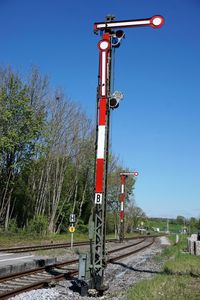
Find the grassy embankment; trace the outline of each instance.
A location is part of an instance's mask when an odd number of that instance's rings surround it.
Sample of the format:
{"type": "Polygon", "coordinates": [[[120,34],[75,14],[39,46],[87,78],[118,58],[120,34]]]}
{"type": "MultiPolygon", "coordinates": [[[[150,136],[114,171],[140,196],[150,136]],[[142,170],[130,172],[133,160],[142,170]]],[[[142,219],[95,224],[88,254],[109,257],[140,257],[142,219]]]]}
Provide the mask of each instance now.
{"type": "MultiPolygon", "coordinates": [[[[70,242],[71,237],[70,233],[62,234],[51,234],[43,236],[20,233],[13,234],[15,233],[0,233],[0,248],[19,246],[39,245],[46,244],[55,243],[70,242]]],[[[74,235],[74,242],[78,241],[87,240],[88,238],[88,234],[86,234],[75,232],[74,235]]]]}
{"type": "Polygon", "coordinates": [[[156,259],[166,260],[163,270],[160,274],[156,276],[149,280],[145,280],[141,282],[129,290],[127,298],[129,300],[164,300],[168,299],[177,300],[196,300],[200,299],[200,256],[194,256],[184,252],[184,250],[186,247],[187,241],[185,236],[182,236],[180,241],[176,246],[174,242],[174,237],[171,238],[172,242],[172,246],[164,250],[162,254],[158,257],[156,259]]]}

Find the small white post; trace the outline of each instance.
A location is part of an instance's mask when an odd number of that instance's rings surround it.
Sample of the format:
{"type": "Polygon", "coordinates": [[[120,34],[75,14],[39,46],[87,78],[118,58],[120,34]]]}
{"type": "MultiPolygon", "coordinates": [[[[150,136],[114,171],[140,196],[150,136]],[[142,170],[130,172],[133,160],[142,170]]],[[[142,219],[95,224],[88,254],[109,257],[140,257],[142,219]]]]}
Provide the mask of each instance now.
{"type": "Polygon", "coordinates": [[[71,233],[71,251],[73,248],[73,233],[71,233]]]}
{"type": "Polygon", "coordinates": [[[180,235],[176,234],[176,244],[178,244],[179,240],[179,236],[180,235]]]}

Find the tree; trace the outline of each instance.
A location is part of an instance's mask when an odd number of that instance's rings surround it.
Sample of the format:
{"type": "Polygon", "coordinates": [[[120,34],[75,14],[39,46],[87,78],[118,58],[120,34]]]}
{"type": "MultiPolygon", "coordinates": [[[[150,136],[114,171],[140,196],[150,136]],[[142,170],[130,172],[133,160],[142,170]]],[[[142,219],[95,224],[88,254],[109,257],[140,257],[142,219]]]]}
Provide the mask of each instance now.
{"type": "Polygon", "coordinates": [[[40,215],[47,215],[49,222],[49,232],[59,231],[63,224],[68,218],[70,212],[76,212],[80,218],[87,191],[94,164],[91,165],[91,156],[93,160],[93,155],[89,155],[94,148],[93,138],[92,134],[93,128],[91,122],[77,104],[67,99],[61,91],[56,91],[54,95],[50,97],[48,102],[47,117],[43,141],[43,152],[40,156],[40,159],[35,163],[30,176],[30,186],[34,200],[35,216],[40,215]]]}
{"type": "Polygon", "coordinates": [[[44,111],[37,108],[34,104],[33,98],[30,97],[30,88],[27,84],[23,83],[19,75],[13,72],[10,67],[0,70],[0,181],[1,185],[0,208],[0,219],[6,230],[8,227],[9,220],[12,210],[12,195],[15,185],[15,181],[20,172],[28,161],[34,156],[36,147],[35,148],[36,142],[40,137],[41,130],[44,120],[44,111]]]}
{"type": "Polygon", "coordinates": [[[177,216],[176,221],[179,225],[185,225],[185,222],[186,220],[184,216],[177,216]]]}
{"type": "Polygon", "coordinates": [[[134,201],[133,201],[127,205],[125,213],[126,217],[126,225],[127,231],[133,232],[133,228],[137,228],[140,223],[146,219],[146,216],[144,212],[140,207],[136,206],[136,205],[134,201]]]}
{"type": "MultiPolygon", "coordinates": [[[[76,213],[78,222],[83,228],[87,223],[94,204],[94,177],[95,155],[95,129],[93,124],[77,103],[68,99],[60,89],[53,92],[49,90],[47,77],[42,77],[37,68],[33,67],[26,81],[21,76],[8,67],[0,70],[0,225],[7,229],[12,217],[12,222],[22,228],[26,228],[33,225],[40,228],[45,224],[45,232],[47,225],[50,232],[59,232],[67,229],[70,213],[76,213]]],[[[119,210],[121,183],[120,172],[125,170],[117,157],[110,150],[108,173],[108,216],[109,230],[113,230],[113,223],[116,232],[119,222],[119,210]]],[[[134,187],[135,179],[130,177],[126,179],[125,199],[128,206],[134,187]]]]}

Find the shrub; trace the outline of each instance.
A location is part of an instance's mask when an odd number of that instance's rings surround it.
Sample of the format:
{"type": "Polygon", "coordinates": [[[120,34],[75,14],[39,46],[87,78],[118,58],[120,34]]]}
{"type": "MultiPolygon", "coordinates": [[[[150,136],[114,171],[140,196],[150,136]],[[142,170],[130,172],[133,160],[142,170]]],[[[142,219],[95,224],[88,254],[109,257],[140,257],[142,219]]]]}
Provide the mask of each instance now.
{"type": "Polygon", "coordinates": [[[77,225],[77,228],[76,228],[79,233],[88,233],[88,225],[85,225],[83,221],[84,220],[79,219],[79,221],[77,225]]]}
{"type": "Polygon", "coordinates": [[[11,233],[18,233],[19,231],[17,224],[17,223],[16,219],[11,219],[9,222],[8,231],[11,233]]]}
{"type": "Polygon", "coordinates": [[[45,235],[47,234],[48,228],[48,220],[45,216],[41,215],[39,215],[34,218],[34,219],[31,220],[27,229],[28,233],[30,233],[44,236],[45,235]]]}

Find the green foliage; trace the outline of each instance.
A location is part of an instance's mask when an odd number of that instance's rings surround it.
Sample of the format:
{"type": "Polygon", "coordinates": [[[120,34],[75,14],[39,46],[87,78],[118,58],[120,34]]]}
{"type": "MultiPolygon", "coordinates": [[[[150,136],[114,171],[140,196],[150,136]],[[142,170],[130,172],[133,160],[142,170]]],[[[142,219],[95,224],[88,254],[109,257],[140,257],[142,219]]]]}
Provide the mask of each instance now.
{"type": "Polygon", "coordinates": [[[106,224],[106,233],[109,234],[114,233],[115,227],[115,217],[116,217],[115,213],[109,212],[107,213],[106,224]]]}
{"type": "Polygon", "coordinates": [[[81,222],[81,223],[78,224],[76,229],[78,232],[79,233],[88,234],[88,225],[86,225],[81,222]]]}
{"type": "Polygon", "coordinates": [[[133,201],[128,205],[127,206],[125,210],[125,212],[127,227],[127,231],[129,232],[133,232],[137,227],[141,227],[141,221],[143,224],[142,226],[146,228],[147,227],[146,220],[146,216],[142,209],[136,205],[134,201],[133,201]]]}
{"type": "Polygon", "coordinates": [[[28,182],[29,174],[31,166],[27,165],[21,172],[17,177],[15,181],[15,185],[13,193],[13,197],[15,200],[15,212],[17,212],[16,217],[17,224],[19,228],[23,228],[27,225],[27,221],[32,219],[33,217],[34,219],[34,203],[32,195],[29,186],[28,182]]]}
{"type": "Polygon", "coordinates": [[[13,192],[17,185],[17,180],[27,163],[31,161],[36,154],[37,150],[36,145],[40,137],[44,122],[45,115],[43,109],[33,101],[33,98],[30,94],[30,86],[23,82],[19,75],[14,72],[9,68],[6,68],[0,71],[0,220],[4,220],[5,224],[5,227],[8,227],[8,216],[6,220],[5,215],[9,216],[10,212],[13,208],[16,199],[13,196],[13,192]]]}
{"type": "Polygon", "coordinates": [[[177,216],[176,220],[177,224],[184,225],[185,221],[185,217],[183,216],[177,216]]]}
{"type": "Polygon", "coordinates": [[[41,215],[37,216],[33,219],[30,222],[27,229],[28,233],[30,233],[43,236],[47,234],[48,230],[48,219],[44,216],[41,215]]]}
{"type": "Polygon", "coordinates": [[[8,231],[11,233],[18,233],[19,232],[19,228],[18,228],[16,219],[11,219],[9,223],[8,231]]]}
{"type": "Polygon", "coordinates": [[[11,73],[9,76],[8,81],[6,85],[1,86],[0,93],[0,131],[1,135],[0,142],[0,152],[4,156],[10,152],[14,157],[12,163],[12,167],[18,166],[22,164],[26,161],[29,156],[33,154],[35,141],[39,136],[42,127],[44,116],[44,112],[36,112],[33,107],[30,100],[29,95],[29,87],[22,83],[22,82],[18,75],[11,73]]]}

